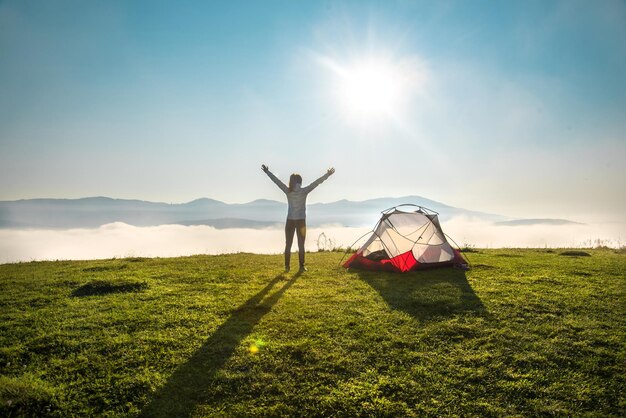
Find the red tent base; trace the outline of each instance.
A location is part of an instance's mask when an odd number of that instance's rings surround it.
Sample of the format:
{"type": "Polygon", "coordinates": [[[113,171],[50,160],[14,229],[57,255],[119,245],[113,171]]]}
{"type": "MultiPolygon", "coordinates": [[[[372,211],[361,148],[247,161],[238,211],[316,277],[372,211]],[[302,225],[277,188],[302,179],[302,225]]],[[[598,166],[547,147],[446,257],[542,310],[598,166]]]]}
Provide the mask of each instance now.
{"type": "Polygon", "coordinates": [[[389,259],[385,259],[378,261],[371,260],[357,253],[351,256],[342,266],[346,268],[354,268],[363,270],[384,271],[402,273],[406,272],[431,268],[457,266],[466,268],[467,264],[459,250],[454,249],[455,256],[453,260],[449,261],[433,263],[422,263],[418,262],[410,251],[389,259]]]}

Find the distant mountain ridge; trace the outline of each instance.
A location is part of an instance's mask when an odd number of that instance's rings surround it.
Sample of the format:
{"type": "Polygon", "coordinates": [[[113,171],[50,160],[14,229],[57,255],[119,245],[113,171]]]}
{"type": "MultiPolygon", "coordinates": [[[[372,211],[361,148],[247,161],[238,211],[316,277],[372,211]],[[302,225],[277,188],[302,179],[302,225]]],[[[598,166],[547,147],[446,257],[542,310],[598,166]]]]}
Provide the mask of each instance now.
{"type": "MultiPolygon", "coordinates": [[[[287,207],[286,203],[264,199],[255,200],[247,203],[231,204],[208,198],[201,198],[185,203],[172,204],[130,199],[117,199],[101,196],[76,199],[27,199],[12,201],[0,201],[0,228],[42,228],[57,229],[80,228],[95,228],[108,223],[121,222],[137,226],[153,226],[167,224],[194,225],[208,225],[218,228],[265,228],[281,225],[286,217],[287,207]]],[[[489,222],[516,222],[504,216],[458,208],[419,196],[390,197],[356,201],[342,200],[329,203],[316,203],[308,205],[307,214],[307,222],[309,226],[332,225],[357,227],[373,226],[380,216],[380,211],[403,204],[413,204],[428,208],[439,213],[442,221],[458,216],[465,216],[489,222]]],[[[551,220],[555,221],[572,222],[563,220],[551,220]]]]}
{"type": "Polygon", "coordinates": [[[518,226],[541,225],[584,225],[584,224],[577,222],[562,219],[540,218],[532,219],[519,219],[504,221],[500,221],[495,223],[496,225],[503,226],[518,226]]]}

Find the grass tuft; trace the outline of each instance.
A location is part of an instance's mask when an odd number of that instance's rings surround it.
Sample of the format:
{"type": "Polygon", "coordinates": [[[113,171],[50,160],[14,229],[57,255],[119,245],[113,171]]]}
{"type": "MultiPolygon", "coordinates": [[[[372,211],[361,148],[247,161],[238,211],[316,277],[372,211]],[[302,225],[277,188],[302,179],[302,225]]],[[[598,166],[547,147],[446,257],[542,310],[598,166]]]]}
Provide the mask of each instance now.
{"type": "Polygon", "coordinates": [[[111,271],[122,270],[128,267],[125,263],[120,265],[112,265],[96,266],[88,267],[83,269],[84,272],[96,272],[111,271]]]}
{"type": "Polygon", "coordinates": [[[58,400],[55,389],[45,382],[29,373],[16,377],[0,376],[0,416],[10,417],[15,416],[48,416],[57,413],[61,407],[58,400]]]}
{"type": "Polygon", "coordinates": [[[103,295],[117,293],[138,292],[148,288],[148,284],[145,282],[117,282],[106,280],[101,280],[97,279],[85,284],[76,289],[72,292],[72,296],[76,297],[91,296],[103,295]]]}
{"type": "Polygon", "coordinates": [[[592,255],[589,253],[584,251],[576,250],[570,250],[559,253],[559,255],[564,256],[584,257],[589,257],[592,255]]]}

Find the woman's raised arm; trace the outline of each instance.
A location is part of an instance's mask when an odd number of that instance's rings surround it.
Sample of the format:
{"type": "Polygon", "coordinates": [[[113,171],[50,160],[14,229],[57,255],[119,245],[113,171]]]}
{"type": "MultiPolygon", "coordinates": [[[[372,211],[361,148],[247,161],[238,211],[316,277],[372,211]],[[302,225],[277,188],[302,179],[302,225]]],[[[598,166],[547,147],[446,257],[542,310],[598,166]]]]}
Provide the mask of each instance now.
{"type": "Polygon", "coordinates": [[[331,167],[327,171],[324,175],[319,178],[309,185],[304,188],[304,190],[308,193],[314,189],[331,176],[335,171],[335,169],[331,167]]]}
{"type": "Polygon", "coordinates": [[[264,164],[262,164],[261,168],[268,176],[284,193],[288,193],[289,190],[287,186],[270,171],[268,166],[264,164]]]}

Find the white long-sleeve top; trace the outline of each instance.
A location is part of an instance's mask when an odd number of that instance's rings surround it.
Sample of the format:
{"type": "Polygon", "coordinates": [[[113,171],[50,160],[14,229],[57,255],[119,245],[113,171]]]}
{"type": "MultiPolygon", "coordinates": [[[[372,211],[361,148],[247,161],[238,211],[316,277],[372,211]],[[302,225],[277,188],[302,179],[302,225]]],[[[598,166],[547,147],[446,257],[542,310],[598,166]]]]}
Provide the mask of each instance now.
{"type": "Polygon", "coordinates": [[[272,173],[268,170],[266,173],[275,184],[286,194],[288,203],[288,210],[287,219],[296,220],[306,219],[306,201],[307,195],[331,175],[327,173],[316,180],[306,187],[301,187],[301,185],[297,183],[292,191],[279,179],[272,173]]]}

